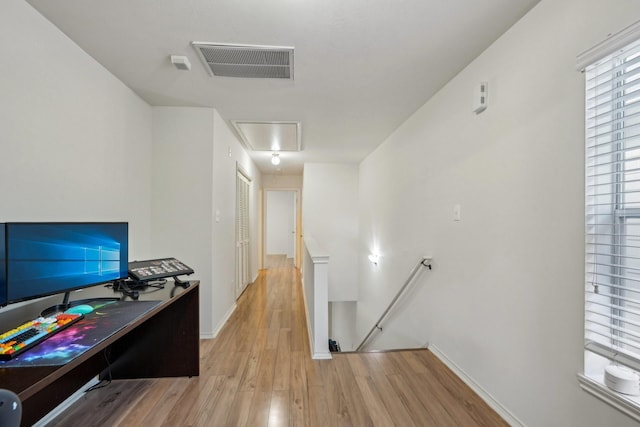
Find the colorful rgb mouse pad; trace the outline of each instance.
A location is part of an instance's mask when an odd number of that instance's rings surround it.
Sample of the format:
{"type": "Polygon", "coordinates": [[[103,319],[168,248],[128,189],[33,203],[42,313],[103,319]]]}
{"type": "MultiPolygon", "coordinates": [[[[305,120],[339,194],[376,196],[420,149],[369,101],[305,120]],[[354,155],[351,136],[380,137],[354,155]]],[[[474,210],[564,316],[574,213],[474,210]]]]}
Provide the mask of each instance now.
{"type": "Polygon", "coordinates": [[[90,313],[86,314],[84,319],[62,331],[54,335],[10,361],[0,362],[0,368],[39,366],[56,366],[66,364],[100,342],[104,340],[158,305],[162,301],[95,301],[88,303],[95,309],[90,313]]]}

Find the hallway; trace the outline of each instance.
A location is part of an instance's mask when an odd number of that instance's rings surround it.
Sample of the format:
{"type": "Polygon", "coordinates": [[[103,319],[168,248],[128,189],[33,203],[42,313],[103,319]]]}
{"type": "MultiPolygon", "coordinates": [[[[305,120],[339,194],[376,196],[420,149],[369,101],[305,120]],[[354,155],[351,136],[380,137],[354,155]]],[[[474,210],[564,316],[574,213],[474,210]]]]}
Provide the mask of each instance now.
{"type": "Polygon", "coordinates": [[[248,287],[237,303],[237,308],[215,340],[201,340],[199,377],[117,381],[106,387],[88,393],[54,421],[49,426],[388,426],[502,426],[507,424],[476,395],[427,350],[334,354],[333,360],[311,360],[299,272],[284,258],[270,258],[269,269],[261,271],[257,280],[248,287]]]}

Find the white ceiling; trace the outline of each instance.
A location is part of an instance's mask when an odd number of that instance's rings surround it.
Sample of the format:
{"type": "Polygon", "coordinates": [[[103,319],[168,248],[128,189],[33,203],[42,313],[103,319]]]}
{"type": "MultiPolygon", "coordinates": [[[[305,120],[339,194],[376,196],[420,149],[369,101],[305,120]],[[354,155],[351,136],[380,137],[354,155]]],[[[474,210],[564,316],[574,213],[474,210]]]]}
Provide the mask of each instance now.
{"type": "Polygon", "coordinates": [[[26,0],[100,63],[152,105],[215,107],[226,121],[300,121],[302,131],[302,152],[283,152],[279,171],[270,162],[270,152],[254,152],[250,154],[264,173],[301,174],[303,162],[360,162],[418,108],[536,4],[539,0],[58,0],[26,0]],[[192,45],[192,41],[295,47],[294,79],[251,79],[209,76],[192,45]],[[192,66],[191,71],[177,71],[168,58],[172,55],[187,55],[192,66]]]}

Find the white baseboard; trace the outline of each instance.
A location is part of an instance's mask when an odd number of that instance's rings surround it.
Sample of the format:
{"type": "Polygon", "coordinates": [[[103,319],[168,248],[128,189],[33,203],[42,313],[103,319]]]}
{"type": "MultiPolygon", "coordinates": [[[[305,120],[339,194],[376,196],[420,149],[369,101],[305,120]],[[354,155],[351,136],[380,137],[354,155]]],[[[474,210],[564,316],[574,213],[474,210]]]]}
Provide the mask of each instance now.
{"type": "Polygon", "coordinates": [[[332,358],[332,356],[330,352],[328,353],[322,352],[324,353],[313,353],[312,355],[312,359],[317,360],[331,360],[332,358]]]}
{"type": "Polygon", "coordinates": [[[237,308],[237,304],[235,302],[233,305],[225,315],[223,319],[214,330],[213,335],[211,338],[215,338],[224,326],[228,320],[237,308]]]}
{"type": "Polygon", "coordinates": [[[463,370],[450,359],[440,350],[435,345],[428,343],[427,348],[450,369],[466,384],[477,394],[512,427],[525,427],[525,424],[500,403],[474,380],[463,370]]]}

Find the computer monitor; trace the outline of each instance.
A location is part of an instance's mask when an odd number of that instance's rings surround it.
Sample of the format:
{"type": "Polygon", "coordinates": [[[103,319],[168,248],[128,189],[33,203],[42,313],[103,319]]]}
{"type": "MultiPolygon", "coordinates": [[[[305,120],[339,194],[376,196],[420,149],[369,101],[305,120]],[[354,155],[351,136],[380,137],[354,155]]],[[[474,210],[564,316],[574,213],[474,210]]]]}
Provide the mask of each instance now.
{"type": "Polygon", "coordinates": [[[6,274],[7,302],[11,303],[70,291],[99,284],[128,278],[128,224],[124,222],[111,222],[53,223],[6,223],[6,274]]]}
{"type": "Polygon", "coordinates": [[[6,272],[6,258],[5,254],[6,250],[5,233],[5,224],[1,223],[0,226],[0,307],[5,306],[7,303],[6,272]]]}

